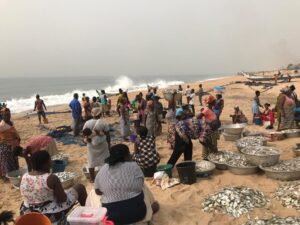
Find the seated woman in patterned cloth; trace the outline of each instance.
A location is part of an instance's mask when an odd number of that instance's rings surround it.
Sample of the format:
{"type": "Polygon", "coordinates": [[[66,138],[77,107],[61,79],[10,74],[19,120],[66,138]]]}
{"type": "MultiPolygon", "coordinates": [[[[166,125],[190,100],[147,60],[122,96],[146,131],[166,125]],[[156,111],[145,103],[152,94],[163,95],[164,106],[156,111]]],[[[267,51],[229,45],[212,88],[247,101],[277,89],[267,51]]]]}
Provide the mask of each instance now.
{"type": "MultiPolygon", "coordinates": [[[[101,195],[101,200],[102,206],[107,208],[108,212],[108,219],[113,221],[115,225],[132,224],[143,220],[147,213],[146,205],[144,201],[144,194],[143,190],[144,184],[144,176],[142,171],[136,162],[132,161],[131,158],[128,146],[122,144],[118,144],[111,147],[110,155],[106,160],[106,164],[101,169],[97,175],[95,181],[95,190],[98,195],[101,195]]],[[[158,210],[158,205],[156,202],[152,204],[152,209],[154,212],[158,210]]]]}
{"type": "Polygon", "coordinates": [[[156,151],[155,138],[156,137],[151,136],[147,136],[148,132],[148,128],[142,126],[137,129],[137,133],[139,136],[136,141],[134,147],[135,145],[135,151],[133,155],[133,159],[135,160],[142,170],[144,174],[145,177],[153,177],[153,176],[156,171],[157,164],[159,163],[160,159],[158,152],[156,151]]]}
{"type": "Polygon", "coordinates": [[[71,209],[78,199],[78,202],[84,207],[87,196],[86,190],[84,186],[80,184],[76,184],[65,192],[59,179],[56,175],[50,173],[51,163],[51,158],[48,152],[44,151],[39,151],[34,153],[31,158],[33,170],[23,175],[20,187],[20,191],[24,201],[21,207],[21,215],[31,212],[38,212],[48,216],[51,221],[54,222],[58,221],[63,218],[65,214],[71,209]]]}
{"type": "Polygon", "coordinates": [[[14,149],[14,154],[15,156],[24,157],[26,161],[28,170],[31,171],[32,167],[30,157],[36,152],[41,151],[39,150],[44,150],[48,152],[50,156],[56,155],[58,152],[56,144],[54,139],[48,136],[43,135],[39,135],[39,136],[32,137],[32,138],[28,140],[24,147],[18,146],[14,149]]]}

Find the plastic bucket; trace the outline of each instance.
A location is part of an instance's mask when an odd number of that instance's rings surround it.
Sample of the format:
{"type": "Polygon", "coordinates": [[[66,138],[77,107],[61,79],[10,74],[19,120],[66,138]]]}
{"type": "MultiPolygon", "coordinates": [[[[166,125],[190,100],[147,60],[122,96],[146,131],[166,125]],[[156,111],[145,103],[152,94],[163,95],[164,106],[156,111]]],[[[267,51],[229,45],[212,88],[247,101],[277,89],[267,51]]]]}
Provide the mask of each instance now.
{"type": "Polygon", "coordinates": [[[255,125],[262,125],[262,119],[259,117],[255,117],[254,120],[255,125]]]}
{"type": "Polygon", "coordinates": [[[44,215],[39,213],[33,212],[31,213],[29,213],[18,218],[15,224],[16,225],[30,225],[34,224],[43,225],[50,225],[52,224],[50,220],[44,215]]]}
{"type": "Polygon", "coordinates": [[[52,173],[64,172],[65,168],[67,164],[65,160],[52,160],[52,173]]]}
{"type": "Polygon", "coordinates": [[[183,162],[176,165],[176,167],[178,172],[179,178],[181,183],[186,184],[192,184],[196,182],[196,174],[195,167],[196,163],[194,162],[183,162]]]}
{"type": "Polygon", "coordinates": [[[164,164],[162,165],[158,165],[157,167],[157,171],[163,171],[167,173],[170,178],[172,177],[172,170],[173,166],[170,164],[164,164]]]}

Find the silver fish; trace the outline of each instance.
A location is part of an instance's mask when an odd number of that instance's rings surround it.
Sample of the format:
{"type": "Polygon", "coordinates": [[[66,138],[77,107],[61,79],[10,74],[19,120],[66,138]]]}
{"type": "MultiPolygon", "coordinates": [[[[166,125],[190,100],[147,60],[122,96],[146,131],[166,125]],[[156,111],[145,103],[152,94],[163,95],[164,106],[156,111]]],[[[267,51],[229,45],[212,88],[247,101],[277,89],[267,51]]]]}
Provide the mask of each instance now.
{"type": "Polygon", "coordinates": [[[275,165],[266,168],[270,169],[268,170],[277,171],[285,171],[287,172],[300,171],[300,157],[289,160],[281,160],[275,165]]]}
{"type": "Polygon", "coordinates": [[[73,172],[65,172],[67,171],[63,172],[55,173],[53,174],[56,175],[60,180],[62,182],[75,178],[76,174],[73,172]]]}
{"type": "Polygon", "coordinates": [[[280,201],[283,206],[288,208],[292,207],[295,208],[300,211],[300,181],[293,181],[295,182],[291,182],[285,183],[280,185],[275,194],[276,199],[280,201]]]}
{"type": "Polygon", "coordinates": [[[262,192],[246,187],[240,186],[236,187],[228,187],[223,189],[219,192],[207,196],[202,204],[203,211],[211,213],[212,212],[220,212],[234,217],[238,217],[243,214],[248,212],[254,208],[261,208],[265,206],[268,201],[262,192]]]}
{"type": "Polygon", "coordinates": [[[239,149],[241,149],[251,146],[263,146],[265,142],[265,138],[261,136],[246,136],[248,137],[244,137],[236,141],[236,144],[239,149]]]}
{"type": "Polygon", "coordinates": [[[289,217],[283,218],[274,216],[268,219],[259,219],[249,220],[245,223],[242,225],[300,225],[300,218],[298,217],[289,217]]]}

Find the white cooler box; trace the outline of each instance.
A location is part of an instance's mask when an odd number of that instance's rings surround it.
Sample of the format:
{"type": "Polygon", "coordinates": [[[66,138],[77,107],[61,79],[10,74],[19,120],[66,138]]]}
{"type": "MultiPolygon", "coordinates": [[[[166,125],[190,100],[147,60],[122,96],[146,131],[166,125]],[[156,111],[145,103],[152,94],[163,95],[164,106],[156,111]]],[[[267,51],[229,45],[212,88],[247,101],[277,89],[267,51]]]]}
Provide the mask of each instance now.
{"type": "Polygon", "coordinates": [[[87,207],[81,207],[81,206],[74,209],[67,218],[67,220],[70,224],[71,225],[105,225],[101,223],[102,218],[103,219],[107,212],[107,209],[103,207],[99,208],[87,207]]]}

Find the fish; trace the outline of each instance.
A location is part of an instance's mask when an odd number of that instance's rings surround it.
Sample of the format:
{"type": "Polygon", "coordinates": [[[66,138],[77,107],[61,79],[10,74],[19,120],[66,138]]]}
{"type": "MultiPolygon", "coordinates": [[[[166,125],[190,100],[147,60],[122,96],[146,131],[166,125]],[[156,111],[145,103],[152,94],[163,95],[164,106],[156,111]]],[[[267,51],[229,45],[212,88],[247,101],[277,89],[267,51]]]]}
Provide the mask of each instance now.
{"type": "Polygon", "coordinates": [[[269,201],[265,196],[263,192],[246,187],[242,186],[235,187],[227,187],[218,192],[211,194],[206,197],[202,203],[202,210],[209,213],[218,212],[232,216],[236,218],[241,216],[241,215],[249,212],[254,208],[261,208],[265,206],[269,201]]]}
{"type": "Polygon", "coordinates": [[[272,166],[266,167],[264,165],[264,168],[268,168],[267,169],[272,171],[289,172],[293,172],[300,171],[300,157],[289,160],[281,160],[276,164],[272,166]]]}
{"type": "Polygon", "coordinates": [[[248,163],[245,156],[241,154],[234,154],[227,162],[228,165],[236,167],[248,167],[253,166],[252,164],[248,163]]]}
{"type": "Polygon", "coordinates": [[[281,184],[278,188],[275,193],[275,198],[280,201],[283,206],[289,208],[293,207],[300,211],[300,181],[296,181],[292,182],[289,182],[281,184]]]}
{"type": "Polygon", "coordinates": [[[251,220],[249,220],[245,223],[242,225],[300,225],[300,218],[298,217],[287,217],[283,218],[275,216],[272,217],[267,219],[258,219],[258,218],[251,220]]]}
{"type": "Polygon", "coordinates": [[[56,175],[60,180],[62,182],[75,178],[76,174],[73,172],[65,172],[67,171],[63,172],[55,173],[53,174],[56,175]]]}
{"type": "Polygon", "coordinates": [[[247,136],[249,137],[244,137],[236,141],[236,146],[240,149],[241,149],[254,146],[262,146],[264,145],[266,140],[265,139],[264,137],[260,136],[247,136]]]}

